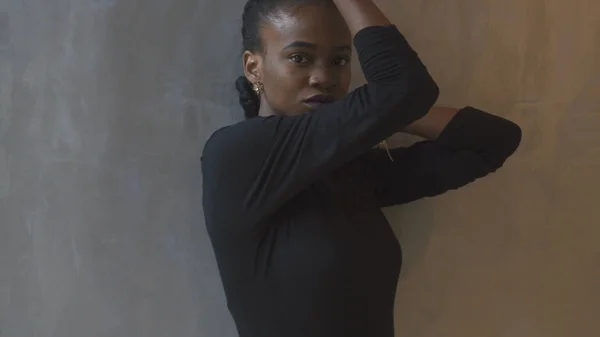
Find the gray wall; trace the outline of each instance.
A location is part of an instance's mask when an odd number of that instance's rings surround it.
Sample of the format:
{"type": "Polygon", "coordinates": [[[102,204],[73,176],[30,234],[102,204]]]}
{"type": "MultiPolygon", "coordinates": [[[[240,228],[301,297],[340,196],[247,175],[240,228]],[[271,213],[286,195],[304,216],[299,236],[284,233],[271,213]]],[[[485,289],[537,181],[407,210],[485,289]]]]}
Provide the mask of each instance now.
{"type": "Polygon", "coordinates": [[[232,91],[234,78],[239,72],[239,22],[243,1],[190,0],[170,1],[128,0],[0,0],[0,34],[0,337],[204,336],[236,336],[235,329],[227,311],[213,255],[202,220],[199,161],[202,145],[211,131],[242,116],[232,91]]]}
{"type": "MultiPolygon", "coordinates": [[[[241,118],[232,85],[240,71],[238,29],[243,0],[0,0],[0,337],[233,337],[237,335],[226,308],[214,258],[202,220],[199,161],[200,148],[212,130],[241,118]]],[[[600,310],[600,223],[600,159],[598,148],[600,141],[600,21],[598,0],[439,0],[419,1],[377,0],[413,43],[441,87],[439,104],[457,106],[471,104],[519,122],[525,132],[521,147],[502,170],[466,188],[386,211],[403,245],[405,261],[396,304],[397,335],[416,337],[444,336],[537,337],[600,336],[597,317],[600,310]]]]}

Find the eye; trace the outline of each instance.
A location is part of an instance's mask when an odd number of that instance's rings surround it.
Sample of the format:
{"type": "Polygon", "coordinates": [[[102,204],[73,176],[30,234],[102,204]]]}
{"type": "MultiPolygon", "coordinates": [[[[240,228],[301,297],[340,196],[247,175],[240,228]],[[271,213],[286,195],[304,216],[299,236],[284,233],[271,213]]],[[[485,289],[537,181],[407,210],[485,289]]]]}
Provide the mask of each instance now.
{"type": "Polygon", "coordinates": [[[347,57],[339,57],[335,59],[334,62],[335,65],[343,66],[349,63],[350,61],[351,60],[347,57]]]}
{"type": "Polygon", "coordinates": [[[308,60],[305,56],[297,54],[293,54],[295,55],[290,56],[290,58],[289,58],[292,62],[300,64],[301,63],[307,62],[308,60]]]}

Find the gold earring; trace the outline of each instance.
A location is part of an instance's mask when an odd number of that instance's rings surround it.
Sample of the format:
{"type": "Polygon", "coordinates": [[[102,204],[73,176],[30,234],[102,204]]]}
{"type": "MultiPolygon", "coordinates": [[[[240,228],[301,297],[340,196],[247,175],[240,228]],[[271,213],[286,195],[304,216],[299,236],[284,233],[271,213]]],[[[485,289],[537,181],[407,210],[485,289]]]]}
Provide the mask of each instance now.
{"type": "Polygon", "coordinates": [[[259,96],[263,93],[264,89],[264,88],[262,84],[263,83],[257,82],[253,84],[253,89],[257,96],[259,96]]]}

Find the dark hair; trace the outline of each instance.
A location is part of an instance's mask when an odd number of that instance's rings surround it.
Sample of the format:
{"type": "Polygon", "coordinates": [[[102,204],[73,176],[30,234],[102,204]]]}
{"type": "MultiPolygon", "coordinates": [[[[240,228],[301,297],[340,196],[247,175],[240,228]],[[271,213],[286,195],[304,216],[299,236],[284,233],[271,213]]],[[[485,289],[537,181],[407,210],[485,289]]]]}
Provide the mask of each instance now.
{"type": "Polygon", "coordinates": [[[243,109],[245,117],[248,118],[256,117],[258,114],[260,106],[260,97],[253,91],[252,86],[249,80],[244,76],[240,76],[235,83],[239,96],[239,102],[243,109]]]}
{"type": "MultiPolygon", "coordinates": [[[[248,0],[244,8],[242,19],[242,29],[243,47],[244,51],[259,52],[264,50],[260,36],[260,24],[279,9],[283,9],[286,6],[290,7],[310,3],[322,3],[329,2],[332,0],[248,0]]],[[[253,91],[252,84],[245,76],[241,76],[235,82],[236,88],[239,94],[239,102],[243,109],[246,118],[251,118],[257,116],[260,106],[260,97],[253,91]]]]}

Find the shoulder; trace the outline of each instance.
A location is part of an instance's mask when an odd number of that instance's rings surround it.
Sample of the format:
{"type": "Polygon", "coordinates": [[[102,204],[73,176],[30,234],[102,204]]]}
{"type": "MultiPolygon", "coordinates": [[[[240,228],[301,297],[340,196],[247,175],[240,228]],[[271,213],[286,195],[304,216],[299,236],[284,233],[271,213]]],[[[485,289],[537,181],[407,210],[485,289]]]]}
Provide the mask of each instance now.
{"type": "Polygon", "coordinates": [[[212,132],[204,144],[202,152],[203,157],[210,157],[212,154],[220,152],[223,150],[229,150],[243,145],[242,140],[251,141],[257,133],[254,130],[261,127],[257,124],[255,120],[251,119],[249,120],[245,120],[234,124],[221,127],[212,132]]]}
{"type": "Polygon", "coordinates": [[[214,164],[222,163],[227,165],[232,164],[236,161],[243,160],[250,157],[255,153],[269,144],[276,128],[276,117],[257,117],[219,128],[210,135],[202,148],[201,159],[203,164],[209,163],[214,164]]]}

